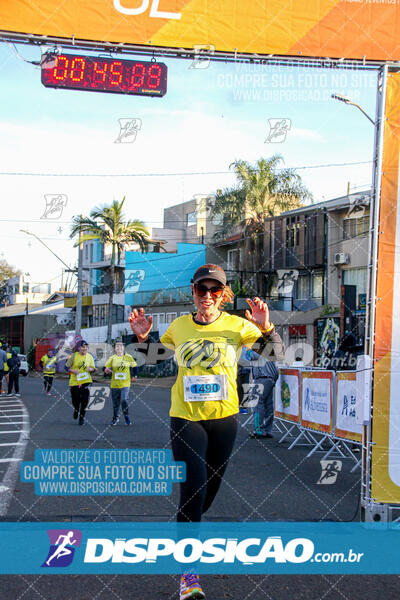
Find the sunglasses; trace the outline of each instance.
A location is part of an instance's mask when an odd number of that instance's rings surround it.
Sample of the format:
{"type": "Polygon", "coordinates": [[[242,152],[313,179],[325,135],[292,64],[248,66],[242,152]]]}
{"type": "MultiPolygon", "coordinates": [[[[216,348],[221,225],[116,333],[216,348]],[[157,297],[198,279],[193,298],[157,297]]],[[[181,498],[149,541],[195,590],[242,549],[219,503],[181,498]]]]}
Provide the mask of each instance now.
{"type": "Polygon", "coordinates": [[[195,291],[199,297],[203,297],[206,296],[207,292],[211,292],[210,293],[213,298],[220,298],[222,295],[224,291],[224,287],[218,286],[214,286],[209,288],[201,283],[196,283],[198,284],[194,284],[194,287],[195,291]]]}

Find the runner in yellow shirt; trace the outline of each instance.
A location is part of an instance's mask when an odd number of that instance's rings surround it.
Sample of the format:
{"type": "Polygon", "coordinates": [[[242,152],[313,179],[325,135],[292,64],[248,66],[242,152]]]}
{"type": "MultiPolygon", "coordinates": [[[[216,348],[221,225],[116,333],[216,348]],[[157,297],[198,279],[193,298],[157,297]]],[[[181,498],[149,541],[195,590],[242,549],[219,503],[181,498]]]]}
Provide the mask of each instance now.
{"type": "MultiPolygon", "coordinates": [[[[174,350],[179,368],[177,378],[171,393],[171,445],[175,461],[186,461],[186,481],[180,484],[180,501],[177,516],[178,522],[200,522],[202,514],[209,509],[218,491],[233,448],[237,429],[238,397],[236,380],[238,360],[243,346],[252,346],[257,342],[267,344],[274,354],[276,360],[283,358],[283,342],[269,319],[268,305],[257,297],[247,301],[251,310],[246,310],[246,319],[222,311],[223,304],[233,300],[233,292],[227,284],[225,272],[218,265],[208,264],[202,266],[194,273],[191,289],[197,310],[191,315],[183,315],[172,322],[161,338],[162,344],[174,350]]],[[[129,318],[131,327],[139,342],[146,341],[152,326],[152,317],[145,318],[144,309],[134,309],[129,318]]],[[[204,598],[196,572],[190,571],[181,576],[180,599],[204,598]]]]}
{"type": "Polygon", "coordinates": [[[111,391],[113,407],[113,417],[111,423],[113,426],[117,424],[119,416],[119,409],[121,404],[126,425],[130,426],[131,422],[129,415],[128,402],[131,381],[136,380],[137,370],[137,364],[131,355],[125,353],[125,345],[120,341],[116,341],[114,346],[115,352],[107,361],[104,368],[105,374],[112,374],[111,387],[111,391]]]}
{"type": "Polygon", "coordinates": [[[66,366],[69,370],[70,376],[69,383],[72,401],[74,409],[73,418],[77,419],[79,414],[79,425],[83,425],[85,421],[85,414],[89,399],[89,387],[92,382],[91,373],[95,371],[95,363],[92,355],[88,351],[88,345],[86,341],[82,340],[77,343],[77,350],[70,355],[66,362],[66,366]]]}
{"type": "Polygon", "coordinates": [[[57,359],[53,350],[49,349],[47,353],[40,359],[40,362],[44,377],[44,391],[46,395],[50,395],[51,390],[56,370],[56,363],[57,359]]]}

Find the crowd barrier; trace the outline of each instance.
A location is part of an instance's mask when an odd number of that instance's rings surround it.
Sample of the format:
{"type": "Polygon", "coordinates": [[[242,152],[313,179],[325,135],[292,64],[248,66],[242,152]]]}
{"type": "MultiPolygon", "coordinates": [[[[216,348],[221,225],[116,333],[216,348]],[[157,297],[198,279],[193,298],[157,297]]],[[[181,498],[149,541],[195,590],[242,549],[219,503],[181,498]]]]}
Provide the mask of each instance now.
{"type": "Polygon", "coordinates": [[[276,430],[282,434],[278,442],[289,441],[288,450],[299,444],[311,447],[307,457],[317,452],[324,452],[323,459],[331,457],[351,458],[356,463],[351,470],[352,472],[361,465],[361,458],[355,454],[361,451],[362,435],[362,424],[358,423],[357,414],[360,410],[357,404],[362,404],[362,398],[357,400],[356,387],[356,371],[345,371],[341,372],[303,367],[295,368],[280,368],[280,374],[274,391],[274,411],[276,430]]]}

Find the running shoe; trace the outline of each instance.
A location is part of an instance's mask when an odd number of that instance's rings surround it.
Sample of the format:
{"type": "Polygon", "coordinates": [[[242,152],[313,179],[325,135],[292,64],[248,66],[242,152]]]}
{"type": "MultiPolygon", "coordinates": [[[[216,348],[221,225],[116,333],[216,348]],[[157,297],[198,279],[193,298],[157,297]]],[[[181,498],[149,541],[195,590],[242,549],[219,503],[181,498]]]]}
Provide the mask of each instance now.
{"type": "Polygon", "coordinates": [[[85,421],[84,417],[81,416],[79,419],[79,420],[78,424],[80,425],[84,425],[85,421]]]}
{"type": "Polygon", "coordinates": [[[78,418],[78,410],[74,410],[73,414],[73,418],[76,419],[78,418]]]}
{"type": "Polygon", "coordinates": [[[113,417],[111,422],[110,424],[111,426],[115,426],[118,422],[118,418],[117,417],[113,417]]]}
{"type": "Polygon", "coordinates": [[[125,423],[127,426],[131,425],[131,421],[129,417],[130,416],[125,416],[125,423]]]}
{"type": "Polygon", "coordinates": [[[252,432],[249,437],[253,439],[258,439],[269,438],[269,439],[273,438],[273,435],[270,433],[252,432]]]}
{"type": "Polygon", "coordinates": [[[22,395],[20,393],[16,393],[15,395],[16,397],[20,397],[22,395]]]}
{"type": "Polygon", "coordinates": [[[188,600],[186,599],[195,600],[205,599],[205,595],[201,588],[198,575],[193,572],[186,572],[181,576],[180,585],[180,600],[188,600]]]}
{"type": "Polygon", "coordinates": [[[248,409],[243,407],[240,407],[239,410],[239,414],[248,414],[248,409]]]}

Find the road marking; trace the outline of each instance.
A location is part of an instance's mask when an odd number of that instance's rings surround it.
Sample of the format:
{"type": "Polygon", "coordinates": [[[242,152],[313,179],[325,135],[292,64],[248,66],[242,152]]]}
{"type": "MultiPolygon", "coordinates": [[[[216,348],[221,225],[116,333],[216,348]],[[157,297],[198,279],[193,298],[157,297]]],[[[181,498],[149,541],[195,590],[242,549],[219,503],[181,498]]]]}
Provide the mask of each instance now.
{"type": "Polygon", "coordinates": [[[22,427],[18,430],[1,431],[0,436],[3,434],[19,434],[18,443],[14,452],[13,460],[9,462],[7,470],[0,485],[3,492],[0,497],[0,516],[6,515],[8,508],[13,496],[13,492],[18,478],[19,468],[19,463],[23,459],[25,451],[29,438],[30,427],[29,414],[24,404],[21,401],[21,408],[23,412],[24,419],[21,423],[22,427]],[[9,489],[6,490],[2,489],[5,487],[9,489]]]}
{"type": "Polygon", "coordinates": [[[11,462],[16,461],[20,461],[23,459],[21,458],[17,458],[12,457],[8,458],[0,459],[0,463],[11,462]]]}
{"type": "Polygon", "coordinates": [[[23,445],[19,442],[13,442],[11,443],[0,443],[0,447],[10,446],[14,446],[23,445]]]}
{"type": "Polygon", "coordinates": [[[0,485],[0,493],[3,492],[5,492],[9,490],[10,489],[6,486],[2,485],[0,485]]]}
{"type": "MultiPolygon", "coordinates": [[[[22,421],[8,421],[5,423],[0,423],[0,427],[2,426],[11,425],[21,425],[25,423],[27,421],[23,420],[20,420],[22,421]]],[[[0,434],[2,433],[1,428],[0,430],[0,434]]]]}

